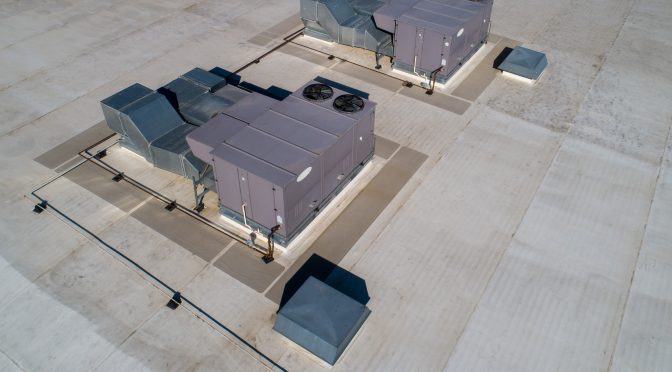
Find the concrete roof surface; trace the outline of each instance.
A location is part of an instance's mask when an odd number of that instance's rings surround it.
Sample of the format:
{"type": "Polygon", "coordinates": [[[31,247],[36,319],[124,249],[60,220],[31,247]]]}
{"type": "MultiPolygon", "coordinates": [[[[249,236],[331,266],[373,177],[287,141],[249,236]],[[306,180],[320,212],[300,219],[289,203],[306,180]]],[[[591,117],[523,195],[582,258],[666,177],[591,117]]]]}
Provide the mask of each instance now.
{"type": "MultiPolygon", "coordinates": [[[[76,152],[106,136],[99,101],[136,82],[156,89],[195,67],[238,69],[281,43],[283,37],[300,28],[298,0],[216,0],[27,1],[9,0],[0,5],[0,200],[0,371],[189,370],[478,371],[666,371],[672,370],[672,109],[672,3],[668,0],[583,0],[495,1],[490,41],[444,86],[428,97],[420,87],[403,88],[383,58],[383,75],[321,54],[300,44],[373,66],[371,54],[300,37],[241,72],[244,80],[262,87],[277,86],[292,92],[318,75],[368,93],[376,106],[375,134],[379,137],[376,155],[360,177],[302,239],[305,244],[277,252],[276,262],[268,266],[250,249],[204,225],[189,233],[195,219],[164,210],[164,202],[124,181],[115,184],[109,171],[90,162],[68,173],[81,159],[76,152]],[[318,252],[366,281],[372,313],[333,368],[272,330],[278,308],[278,289],[310,252],[318,252]],[[549,66],[534,85],[492,72],[490,61],[503,46],[519,45],[546,53],[549,66]],[[366,224],[351,223],[360,235],[337,234],[326,244],[317,234],[336,221],[343,210],[349,218],[370,218],[366,224]],[[34,214],[32,190],[64,173],[38,193],[59,209],[34,214]],[[190,302],[170,311],[166,286],[179,290],[190,302]],[[382,199],[366,185],[394,184],[394,195],[382,199]],[[307,242],[319,242],[344,250],[325,253],[307,242]],[[358,203],[384,203],[374,214],[358,203]],[[136,261],[146,272],[127,262],[115,250],[136,261]],[[395,184],[397,173],[407,177],[395,184]]],[[[192,186],[183,178],[155,168],[125,149],[113,146],[103,160],[171,199],[190,204],[192,186]]],[[[216,195],[207,194],[205,216],[218,222],[216,195]]]]}

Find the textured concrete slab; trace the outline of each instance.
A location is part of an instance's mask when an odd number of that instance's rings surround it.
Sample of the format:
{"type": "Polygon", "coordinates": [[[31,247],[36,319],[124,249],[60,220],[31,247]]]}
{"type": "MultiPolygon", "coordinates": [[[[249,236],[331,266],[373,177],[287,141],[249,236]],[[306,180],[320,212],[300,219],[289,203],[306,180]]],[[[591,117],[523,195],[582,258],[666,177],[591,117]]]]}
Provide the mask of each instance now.
{"type": "Polygon", "coordinates": [[[108,136],[114,134],[103,121],[87,129],[61,144],[53,148],[34,159],[37,162],[51,169],[55,168],[69,160],[78,157],[78,153],[88,147],[108,136]]]}
{"type": "Polygon", "coordinates": [[[17,364],[5,355],[4,354],[0,354],[0,370],[1,370],[9,372],[21,372],[22,370],[17,364]]]}
{"type": "Polygon", "coordinates": [[[629,295],[618,340],[612,361],[612,371],[636,371],[640,370],[663,371],[672,365],[672,333],[669,328],[672,311],[672,253],[669,248],[672,241],[672,231],[670,227],[672,218],[672,143],[668,138],[668,143],[662,169],[658,179],[658,185],[652,205],[629,295]]]}
{"type": "Polygon", "coordinates": [[[303,26],[302,22],[299,16],[299,11],[290,15],[265,31],[266,32],[271,35],[282,38],[290,34],[291,32],[296,31],[303,26]]]}
{"type": "Polygon", "coordinates": [[[470,106],[470,103],[461,99],[443,94],[436,91],[431,95],[426,95],[426,90],[416,86],[409,88],[403,88],[400,92],[400,94],[413,98],[417,100],[440,108],[454,113],[460,115],[464,114],[470,106]]]}
{"type": "Polygon", "coordinates": [[[393,154],[399,147],[399,144],[395,142],[379,136],[375,136],[375,154],[385,159],[389,159],[393,154]]]}
{"type": "Polygon", "coordinates": [[[363,350],[350,357],[345,368],[379,369],[383,366],[394,366],[399,369],[442,370],[450,357],[444,350],[452,350],[460,337],[463,325],[479,301],[480,297],[536,191],[562,139],[561,135],[494,111],[484,110],[471,123],[445,153],[369,249],[360,255],[353,252],[340,263],[343,267],[366,279],[371,299],[368,305],[372,312],[360,337],[352,347],[363,350]],[[411,360],[407,358],[408,354],[425,356],[411,360]],[[433,340],[429,348],[423,340],[433,340]]]}
{"type": "Polygon", "coordinates": [[[333,70],[357,79],[393,92],[397,91],[401,88],[403,81],[389,76],[372,69],[367,68],[354,64],[343,61],[332,67],[333,70]]]}
{"type": "Polygon", "coordinates": [[[287,44],[278,49],[278,52],[284,53],[301,59],[319,66],[328,67],[333,65],[338,62],[327,59],[327,56],[320,53],[309,50],[293,44],[287,44]]]}
{"type": "Polygon", "coordinates": [[[65,162],[55,168],[54,171],[57,173],[62,173],[68,170],[76,165],[83,160],[81,156],[76,156],[65,162]]]}
{"type": "MultiPolygon", "coordinates": [[[[89,191],[65,177],[62,177],[50,183],[38,191],[37,195],[49,202],[52,207],[65,214],[76,221],[85,228],[95,234],[105,230],[113,223],[126,215],[128,211],[119,208],[96,194],[89,191]]],[[[132,192],[132,190],[124,188],[120,188],[114,193],[106,193],[109,200],[120,200],[117,193],[127,191],[132,192]]],[[[138,194],[138,198],[134,201],[141,203],[140,201],[145,195],[138,194]]],[[[126,200],[119,203],[125,207],[126,200]]],[[[133,203],[128,202],[130,208],[133,203]]],[[[109,180],[103,180],[104,184],[109,180]]],[[[103,188],[99,188],[99,192],[103,188]]]]}
{"type": "Polygon", "coordinates": [[[0,346],[5,354],[23,368],[30,370],[92,370],[139,326],[157,310],[164,306],[165,297],[140,277],[131,273],[120,263],[90,243],[79,248],[65,260],[56,265],[3,308],[4,315],[0,319],[0,346]]]}
{"type": "Polygon", "coordinates": [[[279,303],[286,283],[296,272],[313,254],[317,254],[335,264],[339,263],[366,230],[426,160],[427,155],[405,147],[397,152],[374,178],[354,199],[331,225],[327,228],[303,255],[299,258],[267,292],[266,296],[275,302],[279,303]]]}
{"type": "Polygon", "coordinates": [[[522,366],[527,370],[541,369],[550,360],[561,369],[591,371],[609,363],[608,357],[618,330],[622,307],[636,255],[633,245],[640,244],[643,225],[636,222],[646,220],[649,206],[653,167],[643,167],[637,162],[604,149],[595,149],[579,141],[567,139],[528,210],[456,348],[447,370],[480,369],[504,365],[511,371],[513,365],[522,366]],[[519,355],[529,355],[534,350],[535,357],[521,360],[519,355]],[[537,314],[551,315],[553,322],[537,314]],[[479,345],[478,350],[471,348],[475,344],[479,345]]]}
{"type": "Polygon", "coordinates": [[[121,210],[128,212],[135,208],[146,200],[152,196],[125,181],[116,182],[112,180],[115,175],[88,160],[78,167],[67,173],[64,177],[103,199],[121,210]]]}
{"type": "Polygon", "coordinates": [[[260,34],[256,35],[248,40],[249,43],[260,46],[264,46],[268,45],[272,40],[273,42],[273,37],[272,37],[265,32],[260,34]]]}
{"type": "Polygon", "coordinates": [[[29,280],[12,266],[6,259],[0,257],[0,280],[4,285],[0,289],[0,309],[7,303],[9,303],[20,292],[31,284],[31,281],[29,280]]]}
{"type": "Polygon", "coordinates": [[[222,370],[268,371],[269,367],[254,356],[243,351],[234,343],[181,307],[174,311],[164,308],[150,319],[122,344],[119,349],[104,360],[97,370],[102,371],[177,370],[181,371],[194,370],[222,370]]]}
{"type": "Polygon", "coordinates": [[[132,212],[131,216],[144,224],[148,226],[207,262],[211,261],[220,252],[233,240],[231,238],[178,210],[169,211],[165,209],[166,204],[156,199],[151,199],[132,212]]]}
{"type": "Polygon", "coordinates": [[[236,243],[223,254],[218,260],[214,262],[214,266],[258,292],[263,292],[284,270],[283,266],[274,261],[267,264],[261,259],[261,255],[240,243],[236,243]]]}
{"type": "Polygon", "coordinates": [[[98,235],[101,239],[146,269],[172,288],[181,289],[201,271],[205,268],[208,262],[184,248],[150,227],[130,216],[120,219],[100,233],[98,235]]]}
{"type": "Polygon", "coordinates": [[[494,49],[490,51],[480,63],[476,67],[451,93],[451,95],[470,101],[475,101],[480,95],[501,72],[497,70],[493,67],[495,60],[502,52],[506,48],[512,48],[519,45],[519,42],[506,38],[502,38],[497,41],[494,49]]]}
{"type": "MultiPolygon", "coordinates": [[[[44,191],[70,215],[137,260],[287,370],[376,371],[403,370],[570,371],[667,371],[670,364],[670,244],[669,169],[672,81],[670,2],[661,0],[562,1],[495,1],[490,42],[456,78],[432,97],[377,82],[377,75],[330,69],[342,57],[373,69],[372,52],[299,37],[298,42],[328,54],[295,56],[277,51],[246,70],[243,78],[260,86],[276,85],[291,91],[318,75],[368,92],[377,104],[375,134],[429,156],[360,237],[336,236],[330,249],[341,266],[366,280],[373,314],[334,367],[328,367],[272,330],[277,303],[128,214],[148,199],[129,190],[108,190],[109,177],[77,176],[83,187],[65,177],[44,191]],[[464,90],[455,90],[500,39],[512,39],[546,54],[550,65],[534,85],[498,75],[488,83],[480,73],[468,77],[464,90]],[[338,239],[355,240],[344,252],[338,239]],[[337,57],[325,65],[329,53],[337,57]]],[[[57,0],[48,2],[12,1],[0,5],[0,160],[0,200],[3,206],[0,222],[0,370],[122,370],[210,369],[255,370],[259,355],[213,324],[164,308],[167,297],[139,273],[110,256],[51,211],[34,215],[30,191],[67,168],[69,154],[32,160],[103,120],[98,101],[136,81],[155,88],[196,66],[235,69],[258,57],[283,37],[268,32],[298,12],[296,0],[266,1],[129,1],[57,0]],[[271,39],[264,47],[246,41],[257,34],[271,39]],[[80,253],[84,247],[99,256],[80,253]]],[[[187,200],[189,185],[116,147],[104,160],[158,191],[187,200]]],[[[290,250],[278,256],[278,262],[290,268],[303,256],[290,250]]],[[[208,194],[204,216],[217,218],[216,199],[208,194]]],[[[370,169],[372,179],[387,161],[376,155],[370,169]]],[[[392,75],[387,57],[380,71],[392,75]]]]}
{"type": "MultiPolygon", "coordinates": [[[[606,370],[666,370],[669,366],[670,337],[659,332],[669,323],[669,285],[669,269],[656,241],[663,223],[670,226],[670,213],[663,218],[660,211],[667,194],[665,147],[669,148],[670,107],[664,103],[672,88],[669,79],[662,81],[659,68],[672,65],[669,54],[649,54],[647,66],[639,66],[639,52],[630,48],[634,41],[650,45],[672,29],[653,34],[637,26],[642,21],[640,7],[647,8],[646,13],[663,9],[660,4],[635,3],[620,31],[616,19],[609,20],[601,30],[615,41],[574,120],[573,126],[550,168],[501,263],[454,351],[447,370],[502,368],[508,370],[534,370],[547,368],[549,364],[563,370],[583,371],[606,370]],[[628,94],[634,86],[648,88],[639,90],[636,97],[628,94]]],[[[590,3],[573,11],[574,22],[585,22],[603,17],[590,3]]],[[[590,45],[595,40],[578,42],[577,50],[598,51],[605,45],[590,45]]],[[[628,3],[613,3],[612,12],[627,12],[628,3]]],[[[547,33],[543,37],[554,39],[560,35],[547,33]]]]}

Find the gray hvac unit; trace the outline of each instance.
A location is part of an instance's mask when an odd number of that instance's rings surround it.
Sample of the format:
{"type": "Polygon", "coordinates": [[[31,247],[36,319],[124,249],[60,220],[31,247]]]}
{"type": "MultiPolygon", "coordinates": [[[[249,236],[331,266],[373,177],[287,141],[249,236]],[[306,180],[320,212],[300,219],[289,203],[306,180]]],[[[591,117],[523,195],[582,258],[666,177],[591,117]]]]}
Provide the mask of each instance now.
{"type": "Polygon", "coordinates": [[[489,31],[492,0],[390,0],[386,1],[374,0],[300,0],[300,10],[301,18],[305,26],[304,34],[326,40],[375,51],[377,60],[380,55],[392,56],[394,68],[414,74],[444,82],[486,41],[489,31]]]}
{"type": "Polygon", "coordinates": [[[386,31],[394,33],[394,68],[429,77],[434,73],[436,80],[443,83],[486,41],[490,25],[491,0],[474,1],[468,0],[394,0],[374,11],[374,18],[378,27],[386,31]]]}
{"type": "MultiPolygon", "coordinates": [[[[202,70],[193,70],[166,85],[162,94],[136,84],[100,102],[109,124],[121,136],[120,143],[139,154],[159,168],[181,175],[218,192],[221,212],[266,233],[277,224],[281,225],[275,236],[279,242],[286,243],[300,232],[364,165],[373,156],[373,133],[375,103],[331,86],[313,80],[280,101],[259,93],[221,84],[221,80],[202,70]],[[202,126],[198,127],[185,122],[182,117],[202,126]],[[218,90],[213,94],[210,89],[219,85],[218,90]],[[168,102],[174,98],[175,107],[168,102]]],[[[202,195],[196,194],[197,206],[202,195]]]]}
{"type": "Polygon", "coordinates": [[[305,219],[312,214],[321,201],[321,177],[322,171],[319,159],[315,154],[251,127],[246,126],[213,151],[215,162],[214,170],[218,193],[223,212],[235,218],[243,218],[245,222],[253,226],[257,224],[268,229],[278,224],[282,225],[277,234],[287,237],[298,228],[305,219]]]}
{"type": "Polygon", "coordinates": [[[277,224],[282,225],[275,237],[284,244],[301,231],[319,211],[361,168],[373,155],[373,126],[375,103],[312,80],[292,95],[280,102],[254,92],[238,102],[189,135],[187,140],[194,154],[204,161],[213,164],[222,213],[265,232],[277,224]],[[320,90],[329,94],[319,95],[320,90]]]}

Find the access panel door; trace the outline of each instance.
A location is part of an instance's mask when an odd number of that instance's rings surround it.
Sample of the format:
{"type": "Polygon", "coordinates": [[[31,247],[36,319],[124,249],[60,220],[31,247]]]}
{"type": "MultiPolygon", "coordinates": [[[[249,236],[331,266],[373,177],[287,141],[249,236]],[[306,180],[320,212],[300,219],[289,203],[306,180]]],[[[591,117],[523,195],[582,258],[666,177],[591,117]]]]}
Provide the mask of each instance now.
{"type": "Polygon", "coordinates": [[[251,173],[249,173],[246,179],[249,187],[250,202],[248,210],[250,214],[250,218],[256,222],[270,229],[277,224],[276,220],[277,218],[275,202],[275,186],[270,182],[251,173]]]}
{"type": "Polygon", "coordinates": [[[414,63],[416,54],[415,55],[416,50],[415,46],[417,37],[416,31],[416,27],[414,26],[403,23],[398,23],[396,31],[394,35],[395,40],[394,47],[394,53],[395,61],[412,67],[414,63]]]}
{"type": "Polygon", "coordinates": [[[442,34],[432,31],[426,31],[423,35],[419,62],[418,67],[425,71],[433,71],[446,64],[442,64],[443,52],[446,40],[442,34]]]}

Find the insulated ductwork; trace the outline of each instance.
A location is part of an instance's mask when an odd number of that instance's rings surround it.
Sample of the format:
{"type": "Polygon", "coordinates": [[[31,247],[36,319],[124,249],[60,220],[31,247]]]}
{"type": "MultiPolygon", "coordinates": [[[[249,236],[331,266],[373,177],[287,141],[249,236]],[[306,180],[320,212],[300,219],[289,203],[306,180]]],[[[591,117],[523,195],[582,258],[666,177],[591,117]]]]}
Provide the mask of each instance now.
{"type": "Polygon", "coordinates": [[[135,84],[102,101],[101,104],[108,126],[120,135],[120,144],[142,156],[156,167],[178,174],[191,179],[200,177],[205,168],[205,163],[192,155],[185,138],[187,134],[198,128],[183,121],[165,97],[139,84],[135,84]]]}
{"type": "Polygon", "coordinates": [[[385,3],[379,1],[313,0],[300,0],[301,7],[300,16],[306,28],[304,34],[328,41],[334,41],[338,43],[373,51],[380,54],[392,56],[392,42],[391,35],[377,28],[372,18],[373,10],[385,3]]]}
{"type": "MultiPolygon", "coordinates": [[[[225,88],[227,84],[225,78],[199,68],[195,68],[167,84],[158,90],[159,93],[163,94],[180,114],[184,120],[194,125],[201,125],[217,114],[233,104],[236,101],[213,93],[221,89],[225,88]]],[[[233,88],[239,91],[239,88],[233,88]]]]}

